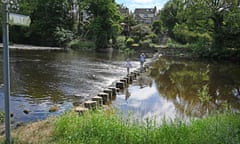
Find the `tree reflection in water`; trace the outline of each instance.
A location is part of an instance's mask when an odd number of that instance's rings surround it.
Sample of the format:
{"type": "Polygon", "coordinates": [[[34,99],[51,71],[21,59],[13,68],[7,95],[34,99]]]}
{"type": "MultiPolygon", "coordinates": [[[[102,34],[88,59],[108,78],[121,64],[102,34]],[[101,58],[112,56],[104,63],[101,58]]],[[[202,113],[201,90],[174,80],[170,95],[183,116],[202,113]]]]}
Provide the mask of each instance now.
{"type": "Polygon", "coordinates": [[[130,112],[135,122],[137,120],[141,122],[150,117],[160,124],[161,124],[162,119],[168,120],[179,119],[187,120],[196,117],[200,118],[208,116],[210,114],[223,111],[230,108],[234,111],[240,111],[240,106],[237,98],[233,96],[232,91],[237,85],[240,86],[240,76],[239,78],[240,69],[239,64],[218,62],[188,60],[167,58],[162,58],[152,64],[149,78],[146,73],[142,73],[135,82],[128,87],[125,93],[118,95],[116,101],[113,102],[113,105],[121,110],[122,114],[127,117],[130,112]]]}
{"type": "Polygon", "coordinates": [[[163,96],[173,101],[175,105],[179,112],[195,117],[202,117],[206,116],[210,113],[224,110],[226,107],[226,105],[231,106],[235,110],[239,110],[240,108],[237,104],[237,100],[233,97],[231,92],[236,85],[240,86],[240,78],[239,76],[240,68],[238,64],[214,62],[181,60],[162,58],[153,65],[154,69],[151,75],[156,81],[159,93],[163,96]]]}

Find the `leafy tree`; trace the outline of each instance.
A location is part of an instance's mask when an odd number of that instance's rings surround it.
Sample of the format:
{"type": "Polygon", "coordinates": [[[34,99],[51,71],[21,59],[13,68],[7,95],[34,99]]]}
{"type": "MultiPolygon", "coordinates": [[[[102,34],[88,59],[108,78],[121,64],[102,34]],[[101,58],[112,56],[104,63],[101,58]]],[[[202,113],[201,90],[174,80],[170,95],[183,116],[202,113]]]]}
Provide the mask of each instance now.
{"type": "Polygon", "coordinates": [[[157,36],[152,32],[152,31],[149,25],[143,24],[137,24],[139,25],[132,26],[131,29],[131,34],[130,34],[132,38],[133,38],[135,43],[139,43],[142,48],[150,47],[150,45],[154,40],[154,43],[157,36]]]}
{"type": "MultiPolygon", "coordinates": [[[[238,20],[238,22],[233,25],[237,24],[238,26],[235,26],[235,28],[239,29],[239,20],[239,16],[234,18],[232,17],[234,20],[229,21],[229,16],[236,16],[240,14],[239,11],[239,4],[238,0],[209,0],[207,1],[203,0],[199,0],[193,1],[189,0],[187,1],[186,2],[186,9],[190,12],[188,16],[190,16],[191,22],[189,22],[189,24],[193,24],[194,26],[198,26],[202,28],[202,29],[205,28],[211,35],[213,39],[212,50],[213,51],[222,51],[223,49],[224,44],[225,34],[229,34],[228,29],[227,30],[228,25],[226,24],[229,24],[233,22],[238,20]]],[[[231,25],[229,28],[233,28],[231,25]]]]}
{"type": "Polygon", "coordinates": [[[152,25],[152,30],[155,34],[160,35],[161,34],[163,30],[162,25],[162,21],[160,20],[156,21],[154,21],[152,25]]]}
{"type": "MultiPolygon", "coordinates": [[[[34,0],[10,0],[12,1],[8,4],[9,8],[9,12],[14,13],[16,13],[30,16],[33,11],[36,7],[38,3],[38,1],[34,0]]],[[[28,36],[28,34],[29,28],[28,28],[21,26],[10,25],[9,30],[9,34],[10,40],[11,42],[22,43],[26,43],[29,41],[26,39],[28,36]]],[[[2,3],[0,3],[0,8],[2,12],[2,3]]],[[[2,16],[1,14],[0,17],[2,16]]]]}
{"type": "Polygon", "coordinates": [[[97,0],[99,1],[93,0],[86,0],[86,1],[88,4],[88,10],[92,16],[92,17],[90,21],[90,25],[89,29],[90,29],[93,35],[92,35],[95,42],[96,48],[96,50],[104,49],[108,47],[109,47],[109,40],[112,39],[113,39],[114,42],[116,38],[116,35],[118,35],[120,31],[120,23],[121,17],[116,4],[113,0],[97,0]]]}
{"type": "Polygon", "coordinates": [[[50,0],[52,1],[46,0],[38,0],[38,4],[35,10],[31,13],[32,22],[29,33],[29,39],[35,43],[42,45],[56,46],[60,39],[57,37],[55,37],[59,30],[63,31],[72,29],[72,20],[70,14],[71,6],[71,2],[68,0],[50,0]]]}
{"type": "Polygon", "coordinates": [[[163,25],[168,28],[169,36],[174,39],[183,44],[193,43],[197,44],[197,49],[206,53],[210,56],[218,56],[222,54],[227,50],[227,47],[239,48],[237,41],[239,41],[240,32],[240,27],[239,23],[240,19],[240,4],[239,0],[193,0],[170,0],[164,7],[161,13],[161,20],[163,21],[163,25]]]}
{"type": "Polygon", "coordinates": [[[167,28],[168,32],[170,37],[174,38],[174,36],[173,29],[176,24],[180,20],[178,20],[177,16],[180,10],[183,7],[182,0],[171,0],[167,2],[164,7],[161,11],[161,13],[160,18],[163,23],[163,26],[167,28]]]}
{"type": "Polygon", "coordinates": [[[10,41],[18,43],[22,43],[29,44],[39,45],[58,46],[64,43],[72,37],[71,31],[73,26],[71,11],[72,7],[72,0],[50,0],[52,1],[44,0],[12,0],[9,5],[9,9],[11,13],[12,12],[31,16],[31,24],[29,28],[16,26],[10,26],[10,41]]]}
{"type": "Polygon", "coordinates": [[[122,21],[120,22],[125,24],[123,25],[122,26],[124,27],[122,33],[124,35],[128,37],[131,32],[131,27],[136,25],[136,22],[132,14],[130,14],[126,16],[125,15],[122,21]]]}

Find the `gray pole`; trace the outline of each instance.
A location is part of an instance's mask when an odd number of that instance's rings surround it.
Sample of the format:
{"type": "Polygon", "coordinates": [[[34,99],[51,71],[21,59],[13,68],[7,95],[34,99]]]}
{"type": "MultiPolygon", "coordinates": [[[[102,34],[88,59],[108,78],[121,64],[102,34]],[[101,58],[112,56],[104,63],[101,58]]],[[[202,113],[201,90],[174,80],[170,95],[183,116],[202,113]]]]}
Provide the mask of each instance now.
{"type": "Polygon", "coordinates": [[[3,38],[3,44],[4,48],[3,55],[4,53],[3,57],[4,67],[3,66],[4,78],[4,89],[5,107],[5,128],[6,140],[6,144],[10,144],[10,111],[9,113],[10,106],[9,101],[10,101],[9,97],[10,93],[10,82],[9,65],[9,50],[8,46],[9,40],[9,35],[8,18],[8,3],[3,3],[3,15],[2,20],[3,38]]]}

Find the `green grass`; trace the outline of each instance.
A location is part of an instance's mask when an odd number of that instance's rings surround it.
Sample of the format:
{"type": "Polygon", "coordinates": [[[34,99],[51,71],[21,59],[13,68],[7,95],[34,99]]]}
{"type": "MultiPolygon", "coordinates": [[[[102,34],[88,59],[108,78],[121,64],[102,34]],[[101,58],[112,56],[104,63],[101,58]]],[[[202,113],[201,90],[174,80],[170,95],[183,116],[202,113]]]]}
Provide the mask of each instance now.
{"type": "Polygon", "coordinates": [[[0,123],[3,123],[4,121],[5,113],[0,111],[0,123]]]}
{"type": "MultiPolygon", "coordinates": [[[[21,127],[13,131],[12,136],[12,143],[17,144],[26,144],[24,143],[41,144],[45,143],[52,144],[146,144],[218,144],[236,144],[240,143],[240,114],[234,114],[230,112],[222,114],[216,114],[203,119],[196,119],[186,123],[182,121],[178,120],[170,122],[163,121],[160,127],[158,126],[155,121],[148,118],[142,123],[136,120],[132,120],[131,113],[126,120],[122,120],[121,116],[117,115],[115,110],[104,111],[98,110],[96,112],[91,111],[81,116],[72,111],[61,116],[36,123],[31,124],[25,127],[21,127]]],[[[4,137],[1,135],[0,143],[4,143],[4,137]]]]}
{"type": "Polygon", "coordinates": [[[185,123],[180,121],[175,121],[170,123],[164,122],[161,126],[157,126],[154,121],[148,120],[143,124],[137,122],[123,121],[121,116],[117,116],[112,112],[101,112],[92,112],[88,113],[83,116],[79,116],[71,112],[64,115],[57,120],[53,136],[54,143],[65,144],[65,143],[78,144],[141,144],[145,143],[152,144],[209,144],[215,143],[222,144],[226,143],[229,144],[233,144],[240,143],[240,114],[224,114],[212,116],[204,119],[192,120],[190,124],[185,123]]]}

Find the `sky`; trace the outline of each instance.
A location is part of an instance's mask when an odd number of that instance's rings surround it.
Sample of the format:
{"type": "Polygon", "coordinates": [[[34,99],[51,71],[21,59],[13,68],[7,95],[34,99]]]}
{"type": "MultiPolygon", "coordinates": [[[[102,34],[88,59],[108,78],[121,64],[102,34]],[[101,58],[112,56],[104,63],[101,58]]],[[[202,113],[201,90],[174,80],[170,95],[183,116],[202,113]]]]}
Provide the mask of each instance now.
{"type": "Polygon", "coordinates": [[[154,6],[156,6],[158,10],[162,8],[163,8],[164,4],[169,0],[116,0],[114,1],[118,4],[124,4],[122,5],[128,7],[130,11],[134,12],[134,9],[137,8],[154,8],[154,6]]]}

